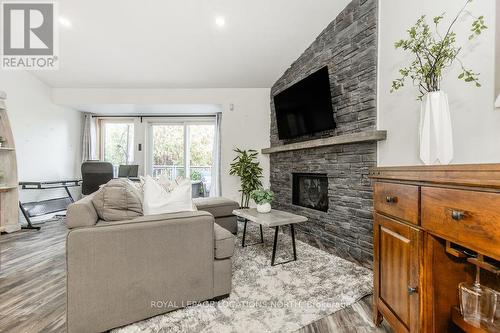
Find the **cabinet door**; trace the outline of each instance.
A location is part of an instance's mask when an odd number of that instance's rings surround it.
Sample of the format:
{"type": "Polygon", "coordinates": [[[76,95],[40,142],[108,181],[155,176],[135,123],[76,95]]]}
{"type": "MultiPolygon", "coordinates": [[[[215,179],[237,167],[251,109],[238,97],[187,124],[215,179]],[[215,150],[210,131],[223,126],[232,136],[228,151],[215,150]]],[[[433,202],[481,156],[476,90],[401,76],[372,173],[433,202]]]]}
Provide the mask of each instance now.
{"type": "Polygon", "coordinates": [[[374,254],[375,258],[375,300],[378,308],[383,316],[397,332],[418,332],[419,320],[419,289],[419,251],[421,247],[421,232],[417,229],[384,216],[375,214],[374,232],[375,248],[374,254]]]}

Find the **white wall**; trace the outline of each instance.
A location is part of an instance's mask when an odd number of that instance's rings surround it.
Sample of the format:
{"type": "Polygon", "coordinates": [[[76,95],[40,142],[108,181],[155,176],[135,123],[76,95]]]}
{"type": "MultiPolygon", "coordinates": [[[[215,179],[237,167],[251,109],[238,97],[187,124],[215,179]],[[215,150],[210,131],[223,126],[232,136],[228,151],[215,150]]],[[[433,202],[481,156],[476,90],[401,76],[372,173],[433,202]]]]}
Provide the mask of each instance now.
{"type": "MultiPolygon", "coordinates": [[[[500,4],[496,4],[496,34],[495,38],[496,48],[495,60],[496,58],[495,69],[495,96],[497,96],[497,98],[500,98],[500,4]]],[[[500,108],[500,105],[496,105],[496,106],[500,108]]]]}
{"type": "Polygon", "coordinates": [[[29,73],[24,71],[2,71],[0,78],[0,90],[7,92],[7,107],[15,141],[18,165],[19,177],[20,181],[64,179],[78,176],[81,159],[81,143],[82,117],[81,113],[71,109],[53,104],[51,100],[51,88],[46,85],[29,73]]]}
{"type": "MultiPolygon", "coordinates": [[[[401,50],[394,50],[394,42],[404,37],[408,28],[423,14],[433,17],[445,12],[447,20],[442,23],[444,27],[466,1],[454,0],[423,0],[419,1],[381,0],[379,12],[379,49],[378,128],[388,131],[387,141],[379,143],[378,162],[379,166],[396,165],[412,165],[421,164],[418,155],[418,126],[420,105],[416,100],[417,92],[410,84],[398,92],[390,94],[392,80],[398,77],[397,70],[408,63],[408,59],[401,50]]],[[[500,111],[495,111],[493,106],[494,100],[495,0],[472,1],[469,10],[478,16],[485,15],[488,28],[478,39],[463,50],[462,57],[464,64],[480,74],[481,88],[470,86],[457,79],[459,69],[455,66],[443,83],[442,88],[449,96],[454,136],[454,148],[455,154],[452,163],[479,163],[500,162],[500,111]]],[[[458,42],[467,41],[472,20],[468,19],[464,22],[459,22],[455,29],[458,35],[458,42]]]]}
{"type": "MultiPolygon", "coordinates": [[[[80,177],[81,148],[82,114],[72,109],[55,105],[51,100],[51,88],[29,73],[24,71],[1,71],[0,78],[0,90],[5,91],[7,95],[7,107],[15,142],[19,181],[34,181],[71,179],[80,177]]],[[[29,191],[21,191],[20,196],[23,201],[40,200],[64,195],[64,191],[56,190],[43,191],[31,190],[29,191]]],[[[79,196],[79,189],[75,188],[73,192],[74,196],[79,196]]]]}
{"type": "MultiPolygon", "coordinates": [[[[54,103],[65,105],[100,104],[216,104],[221,105],[223,110],[221,139],[222,191],[223,196],[239,201],[239,181],[237,177],[229,176],[229,165],[235,156],[233,149],[237,147],[244,149],[254,149],[259,150],[270,145],[269,135],[270,131],[270,89],[265,88],[219,89],[78,89],[56,88],[52,90],[54,103]],[[234,104],[234,110],[230,109],[230,104],[234,104]]],[[[264,170],[264,186],[269,187],[269,156],[260,155],[259,159],[264,170]]]]}

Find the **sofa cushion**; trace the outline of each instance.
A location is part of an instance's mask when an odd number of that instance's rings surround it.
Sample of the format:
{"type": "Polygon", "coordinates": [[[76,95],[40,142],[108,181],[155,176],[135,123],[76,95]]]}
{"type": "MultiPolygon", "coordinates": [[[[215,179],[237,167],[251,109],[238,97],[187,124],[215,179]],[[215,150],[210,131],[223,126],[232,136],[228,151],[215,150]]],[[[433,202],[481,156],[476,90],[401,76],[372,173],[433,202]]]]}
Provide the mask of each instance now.
{"type": "Polygon", "coordinates": [[[238,228],[237,217],[235,216],[227,216],[225,217],[219,217],[215,219],[215,223],[216,223],[220,226],[226,229],[230,232],[235,235],[237,234],[238,228]]]}
{"type": "Polygon", "coordinates": [[[105,221],[116,221],[132,219],[139,216],[143,215],[141,198],[139,193],[135,187],[126,179],[113,179],[105,185],[96,193],[92,199],[92,202],[99,217],[101,219],[105,221]]]}
{"type": "Polygon", "coordinates": [[[93,226],[97,223],[98,217],[97,213],[92,202],[93,198],[97,192],[91,194],[69,205],[67,209],[66,216],[66,224],[67,228],[88,227],[93,226]]]}
{"type": "Polygon", "coordinates": [[[222,227],[214,223],[215,253],[215,259],[222,259],[229,258],[233,255],[234,249],[234,237],[229,231],[222,227]]]}
{"type": "Polygon", "coordinates": [[[232,211],[239,208],[239,204],[232,200],[226,198],[220,197],[215,197],[213,198],[197,198],[193,200],[198,210],[206,211],[212,214],[216,218],[220,217],[233,216],[232,211]]]}

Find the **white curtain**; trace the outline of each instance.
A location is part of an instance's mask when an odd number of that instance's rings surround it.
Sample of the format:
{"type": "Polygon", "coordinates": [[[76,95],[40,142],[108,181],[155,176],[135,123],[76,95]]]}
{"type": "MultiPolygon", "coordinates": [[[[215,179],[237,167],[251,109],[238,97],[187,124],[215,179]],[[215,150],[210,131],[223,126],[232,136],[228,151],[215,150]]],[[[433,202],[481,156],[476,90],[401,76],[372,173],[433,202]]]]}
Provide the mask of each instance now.
{"type": "Polygon", "coordinates": [[[90,160],[95,160],[97,157],[97,135],[96,122],[96,118],[92,116],[89,112],[84,115],[84,127],[83,131],[82,152],[82,162],[90,160]]]}
{"type": "Polygon", "coordinates": [[[210,197],[215,197],[220,196],[222,192],[221,185],[221,131],[222,113],[216,113],[215,122],[214,144],[213,151],[213,164],[212,169],[211,176],[210,197]]]}

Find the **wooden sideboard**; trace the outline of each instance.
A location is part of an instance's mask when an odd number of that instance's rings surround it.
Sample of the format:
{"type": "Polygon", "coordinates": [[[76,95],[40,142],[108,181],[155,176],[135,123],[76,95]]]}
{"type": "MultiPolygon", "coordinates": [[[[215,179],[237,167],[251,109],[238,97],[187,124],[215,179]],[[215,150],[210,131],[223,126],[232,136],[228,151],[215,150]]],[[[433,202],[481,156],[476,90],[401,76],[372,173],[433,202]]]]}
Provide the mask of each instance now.
{"type": "Polygon", "coordinates": [[[458,284],[464,281],[473,282],[477,265],[482,266],[481,283],[500,291],[499,275],[500,253],[500,164],[484,164],[480,165],[461,165],[375,168],[370,173],[374,188],[374,320],[378,325],[384,318],[396,332],[499,332],[498,328],[489,326],[473,327],[464,322],[455,307],[459,305],[458,284]]]}

